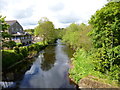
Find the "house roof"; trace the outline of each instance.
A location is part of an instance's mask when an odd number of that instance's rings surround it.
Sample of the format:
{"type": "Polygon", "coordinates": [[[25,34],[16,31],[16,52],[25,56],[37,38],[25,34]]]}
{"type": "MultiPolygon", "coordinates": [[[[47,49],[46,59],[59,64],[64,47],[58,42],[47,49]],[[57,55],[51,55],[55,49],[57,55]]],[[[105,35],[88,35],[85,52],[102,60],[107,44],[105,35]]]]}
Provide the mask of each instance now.
{"type": "Polygon", "coordinates": [[[10,26],[17,22],[17,20],[10,20],[5,22],[10,25],[10,26]]]}

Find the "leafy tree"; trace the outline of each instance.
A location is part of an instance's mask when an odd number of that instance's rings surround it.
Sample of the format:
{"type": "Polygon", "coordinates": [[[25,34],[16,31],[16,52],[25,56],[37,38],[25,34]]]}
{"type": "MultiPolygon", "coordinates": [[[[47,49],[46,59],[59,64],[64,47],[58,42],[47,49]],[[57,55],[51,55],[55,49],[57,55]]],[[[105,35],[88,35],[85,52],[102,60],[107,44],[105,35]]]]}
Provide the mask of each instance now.
{"type": "Polygon", "coordinates": [[[0,27],[1,31],[3,31],[7,30],[9,26],[5,21],[5,18],[7,17],[4,17],[0,16],[0,27]]]}
{"type": "Polygon", "coordinates": [[[88,51],[89,49],[90,51],[91,45],[91,41],[88,35],[87,35],[90,30],[91,30],[91,26],[89,24],[88,26],[83,23],[79,25],[77,24],[72,23],[70,26],[64,29],[65,32],[62,33],[64,33],[63,37],[63,41],[70,45],[71,46],[73,46],[71,47],[75,49],[79,48],[83,48],[88,51]]]}
{"type": "Polygon", "coordinates": [[[54,38],[54,27],[53,23],[46,18],[44,17],[45,18],[41,18],[38,23],[38,25],[35,29],[35,30],[34,34],[37,36],[41,37],[43,40],[43,42],[47,41],[48,42],[53,42],[54,38]]]}
{"type": "Polygon", "coordinates": [[[25,29],[24,31],[29,33],[30,34],[34,35],[34,29],[25,29]]]}
{"type": "Polygon", "coordinates": [[[16,47],[16,42],[9,40],[11,41],[4,41],[6,42],[3,41],[2,47],[6,47],[12,49],[15,45],[16,47]]]}
{"type": "Polygon", "coordinates": [[[95,15],[94,14],[89,22],[89,23],[93,25],[93,29],[90,35],[93,36],[93,38],[92,36],[94,46],[98,48],[100,47],[104,47],[105,45],[105,47],[116,46],[120,44],[120,39],[119,37],[120,33],[119,29],[120,25],[119,21],[120,23],[120,9],[119,5],[120,7],[120,2],[111,2],[109,3],[104,7],[100,10],[97,11],[95,15]]]}
{"type": "MultiPolygon", "coordinates": [[[[109,2],[109,3],[105,5],[106,6],[97,11],[96,12],[91,18],[89,22],[91,25],[92,23],[93,28],[91,32],[88,34],[91,35],[94,47],[96,48],[96,50],[93,56],[93,59],[95,64],[96,70],[97,70],[104,73],[113,75],[113,77],[117,79],[118,81],[118,78],[120,74],[120,73],[115,73],[114,71],[114,74],[112,72],[114,68],[115,67],[119,67],[120,69],[120,50],[119,52],[120,44],[120,2],[109,2]]],[[[120,71],[115,71],[118,72],[120,71]]],[[[119,79],[120,81],[120,78],[119,79]]]]}
{"type": "Polygon", "coordinates": [[[0,16],[0,33],[2,37],[2,47],[12,47],[11,44],[9,43],[10,42],[11,38],[11,36],[8,32],[8,30],[7,32],[9,25],[5,22],[5,18],[7,17],[4,17],[0,16]],[[10,40],[8,41],[6,41],[6,38],[10,40]],[[9,44],[10,44],[9,46],[8,44],[9,44]]]}
{"type": "Polygon", "coordinates": [[[0,29],[2,36],[2,38],[6,39],[4,38],[8,37],[6,38],[10,38],[11,35],[9,34],[7,34],[9,33],[5,31],[7,30],[9,26],[5,21],[5,18],[7,17],[4,17],[0,16],[0,27],[1,31],[0,29]]]}

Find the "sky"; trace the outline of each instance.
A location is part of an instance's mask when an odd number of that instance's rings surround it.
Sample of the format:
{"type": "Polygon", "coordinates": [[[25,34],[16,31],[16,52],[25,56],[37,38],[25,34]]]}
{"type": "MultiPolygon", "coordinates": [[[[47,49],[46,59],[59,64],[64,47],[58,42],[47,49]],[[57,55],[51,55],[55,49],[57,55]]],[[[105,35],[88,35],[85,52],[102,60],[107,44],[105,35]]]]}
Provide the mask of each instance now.
{"type": "Polygon", "coordinates": [[[89,19],[90,19],[91,15],[92,15],[98,10],[104,6],[107,2],[107,0],[0,0],[0,15],[5,16],[6,16],[6,20],[16,20],[22,25],[24,29],[32,29],[36,27],[38,23],[38,22],[42,17],[46,17],[51,21],[52,21],[56,29],[57,28],[64,28],[68,26],[72,23],[74,23],[78,24],[83,23],[87,24],[89,19]]]}

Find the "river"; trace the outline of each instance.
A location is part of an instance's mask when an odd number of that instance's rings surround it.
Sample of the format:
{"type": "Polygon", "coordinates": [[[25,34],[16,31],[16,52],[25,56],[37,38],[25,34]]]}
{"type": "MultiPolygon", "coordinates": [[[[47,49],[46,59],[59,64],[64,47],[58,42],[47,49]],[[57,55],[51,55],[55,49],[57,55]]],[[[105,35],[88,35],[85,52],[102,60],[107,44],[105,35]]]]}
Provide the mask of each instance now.
{"type": "MultiPolygon", "coordinates": [[[[10,87],[11,84],[11,87],[15,87],[17,85],[18,88],[73,88],[74,90],[75,86],[69,79],[68,75],[68,71],[70,67],[69,63],[70,61],[71,56],[72,58],[73,52],[69,47],[68,47],[62,43],[60,39],[58,39],[56,44],[54,45],[50,45],[45,48],[45,50],[41,51],[40,51],[38,56],[33,59],[35,59],[31,65],[29,66],[28,70],[26,70],[23,76],[16,84],[16,81],[15,81],[8,85],[10,87]]],[[[4,83],[0,84],[3,85],[4,87],[6,86],[2,84],[4,83]]]]}

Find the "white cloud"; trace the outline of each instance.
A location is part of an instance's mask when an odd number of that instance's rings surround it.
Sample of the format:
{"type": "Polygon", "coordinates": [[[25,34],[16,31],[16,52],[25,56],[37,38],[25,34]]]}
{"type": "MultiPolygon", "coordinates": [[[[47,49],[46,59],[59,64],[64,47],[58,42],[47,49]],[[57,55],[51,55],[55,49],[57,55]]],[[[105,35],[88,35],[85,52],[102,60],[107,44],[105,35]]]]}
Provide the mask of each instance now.
{"type": "Polygon", "coordinates": [[[19,21],[20,23],[24,28],[24,29],[29,28],[34,28],[37,24],[38,20],[42,17],[46,17],[51,21],[53,22],[56,28],[61,27],[65,27],[74,22],[79,23],[83,22],[86,23],[95,12],[97,10],[103,7],[107,2],[107,0],[2,0],[0,1],[1,11],[2,15],[7,16],[7,20],[15,19],[19,21]]]}

